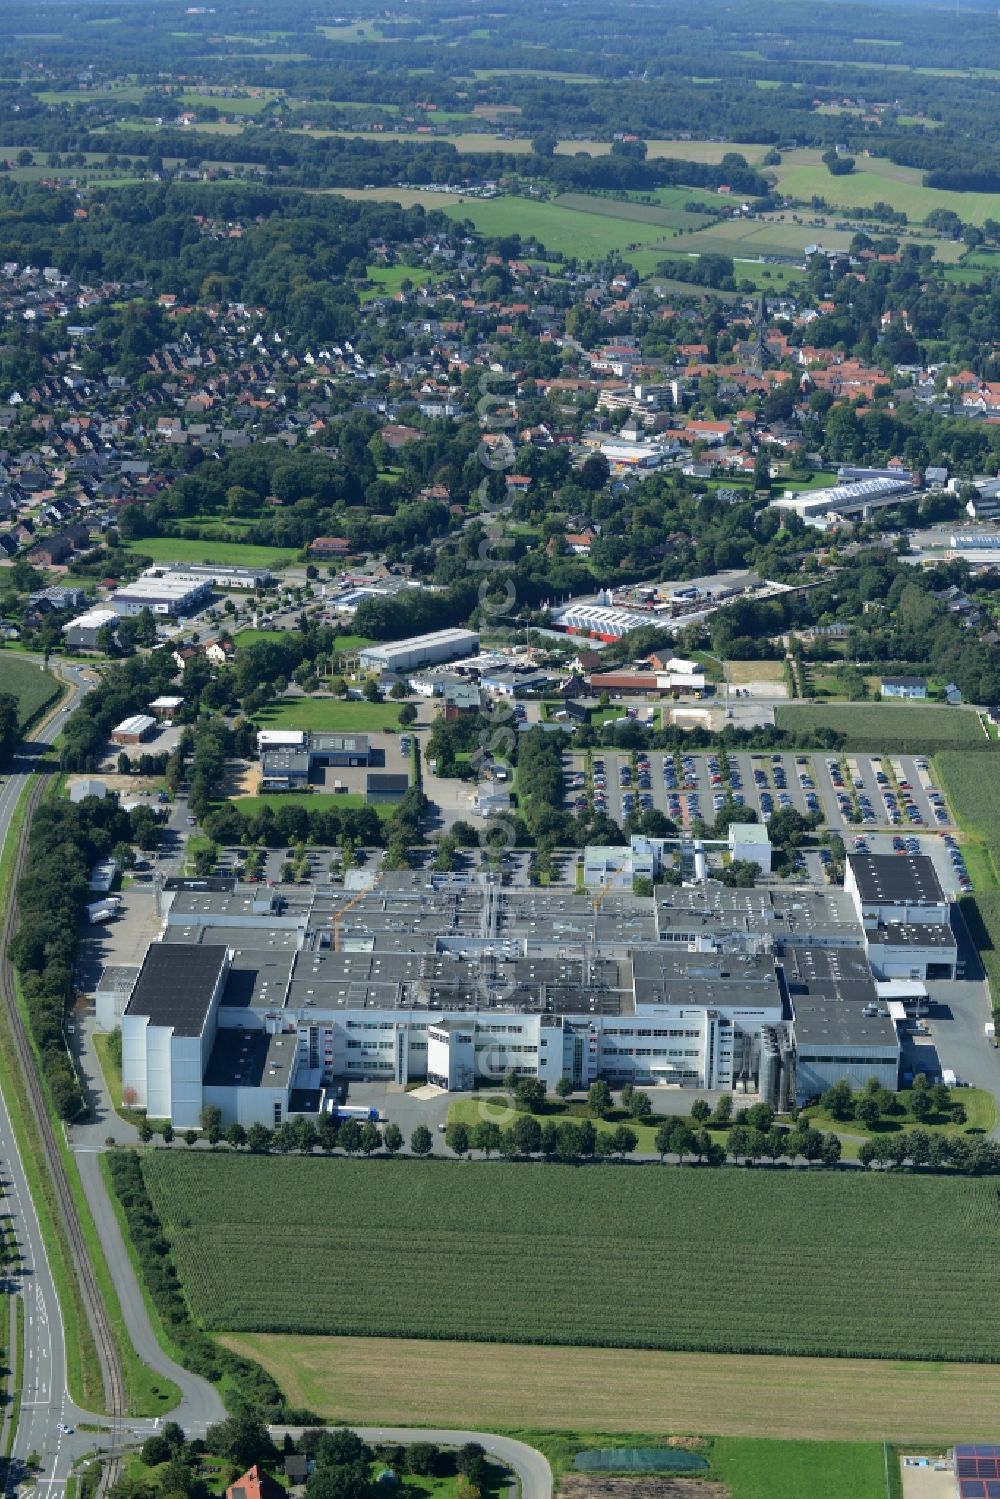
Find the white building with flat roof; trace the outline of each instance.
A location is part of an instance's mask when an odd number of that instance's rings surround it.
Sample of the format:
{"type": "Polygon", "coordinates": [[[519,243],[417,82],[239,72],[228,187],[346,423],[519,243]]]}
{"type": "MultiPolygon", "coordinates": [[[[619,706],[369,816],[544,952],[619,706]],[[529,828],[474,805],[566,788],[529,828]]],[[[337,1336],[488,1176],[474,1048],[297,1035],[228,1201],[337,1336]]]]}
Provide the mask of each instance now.
{"type": "Polygon", "coordinates": [[[363,671],[402,673],[474,655],[479,651],[479,634],[475,631],[458,628],[450,628],[398,641],[364,647],[359,653],[359,665],[363,671]]]}

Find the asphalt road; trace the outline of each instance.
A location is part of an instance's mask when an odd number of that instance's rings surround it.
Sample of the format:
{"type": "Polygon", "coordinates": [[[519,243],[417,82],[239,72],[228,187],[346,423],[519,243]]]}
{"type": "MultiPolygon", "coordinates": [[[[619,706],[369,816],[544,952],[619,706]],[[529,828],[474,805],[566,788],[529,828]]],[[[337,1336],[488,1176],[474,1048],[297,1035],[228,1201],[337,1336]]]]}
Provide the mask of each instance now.
{"type": "MultiPolygon", "coordinates": [[[[20,1258],[14,1283],[22,1287],[24,1302],[24,1358],[17,1376],[22,1395],[20,1417],[7,1473],[7,1485],[10,1490],[22,1465],[30,1453],[39,1453],[43,1464],[39,1487],[44,1486],[47,1498],[61,1494],[80,1440],[58,1432],[58,1423],[76,1426],[79,1414],[69,1400],[66,1383],[66,1364],[61,1313],[34,1206],[28,1188],[5,1100],[0,1096],[0,1160],[10,1220],[20,1258]]],[[[32,772],[37,755],[59,734],[66,716],[89,686],[87,673],[67,665],[64,672],[72,688],[61,709],[18,748],[11,772],[0,789],[0,847],[8,835],[13,814],[32,772]]]]}
{"type": "MultiPolygon", "coordinates": [[[[80,1410],[69,1398],[62,1313],[5,1100],[0,1096],[0,1173],[19,1259],[12,1281],[24,1294],[24,1357],[16,1378],[22,1397],[18,1427],[5,1477],[5,1492],[13,1493],[30,1454],[37,1454],[41,1466],[36,1486],[42,1499],[61,1499],[73,1466],[101,1448],[141,1439],[157,1428],[154,1420],[123,1421],[112,1427],[109,1419],[80,1410]],[[80,1431],[80,1422],[103,1428],[97,1432],[80,1431]],[[60,1424],[72,1429],[60,1433],[60,1424]]],[[[182,1388],[182,1404],[172,1415],[195,1435],[225,1414],[215,1387],[177,1366],[163,1354],[156,1341],[99,1173],[96,1154],[81,1159],[81,1177],[118,1292],[129,1336],[141,1358],[182,1388]]],[[[92,683],[88,671],[63,663],[61,667],[71,689],[59,711],[18,748],[10,772],[0,785],[0,848],[9,833],[13,814],[41,751],[58,737],[66,718],[92,683]]]]}
{"type": "MultiPolygon", "coordinates": [[[[522,1499],[552,1499],[552,1473],[547,1459],[537,1450],[517,1440],[484,1432],[425,1428],[356,1427],[359,1437],[371,1444],[404,1444],[423,1441],[446,1447],[460,1447],[468,1443],[478,1443],[489,1456],[496,1458],[515,1472],[521,1483],[522,1499]]],[[[272,1436],[279,1441],[288,1429],[296,1439],[301,1433],[301,1428],[271,1427],[272,1436]]]]}

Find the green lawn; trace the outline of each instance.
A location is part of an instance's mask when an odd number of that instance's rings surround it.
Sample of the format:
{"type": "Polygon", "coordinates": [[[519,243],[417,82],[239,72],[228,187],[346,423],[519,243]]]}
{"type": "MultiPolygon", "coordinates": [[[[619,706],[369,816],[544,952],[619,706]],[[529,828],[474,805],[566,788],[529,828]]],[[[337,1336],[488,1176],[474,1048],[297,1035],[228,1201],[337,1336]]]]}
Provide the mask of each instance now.
{"type": "Polygon", "coordinates": [[[248,628],[239,631],[232,637],[234,645],[239,649],[263,642],[270,642],[281,641],[287,638],[288,632],[281,630],[248,628]]]}
{"type": "MultiPolygon", "coordinates": [[[[943,208],[959,214],[963,221],[981,225],[988,218],[1000,215],[1000,194],[952,191],[923,187],[919,170],[898,168],[892,178],[872,169],[876,165],[873,159],[846,176],[832,176],[824,165],[793,165],[776,169],[782,193],[805,202],[817,193],[838,208],[872,207],[877,201],[887,202],[895,209],[905,211],[911,223],[921,223],[932,210],[943,208]]],[[[826,244],[831,231],[814,230],[817,241],[826,244]]]]}
{"type": "Polygon", "coordinates": [[[953,1136],[988,1134],[996,1127],[998,1116],[996,1100],[989,1092],[975,1088],[951,1089],[953,1099],[963,1105],[966,1111],[966,1123],[959,1125],[949,1119],[933,1116],[922,1124],[913,1117],[909,1107],[913,1090],[903,1089],[895,1096],[901,1112],[881,1120],[874,1128],[868,1128],[861,1122],[854,1120],[839,1122],[833,1119],[827,1111],[816,1106],[807,1110],[809,1122],[822,1131],[867,1138],[888,1136],[919,1127],[925,1129],[931,1134],[953,1136]]]}
{"type": "Polygon", "coordinates": [[[264,111],[273,101],[279,91],[272,89],[257,89],[253,96],[232,97],[220,92],[185,90],[178,100],[182,108],[196,111],[207,108],[216,108],[220,114],[233,114],[256,115],[264,111]]]}
{"type": "MultiPolygon", "coordinates": [[[[364,795],[360,793],[325,793],[321,792],[303,793],[289,793],[275,792],[233,799],[233,804],[247,816],[251,816],[268,806],[273,812],[290,805],[303,807],[308,811],[318,812],[322,811],[356,809],[367,805],[364,795]]],[[[373,809],[383,820],[391,818],[394,808],[391,804],[376,804],[373,809]]]]}
{"type": "Polygon", "coordinates": [[[394,702],[374,703],[328,697],[324,698],[297,697],[285,698],[262,709],[254,718],[261,727],[312,730],[324,732],[355,732],[371,733],[393,729],[398,726],[399,703],[394,702]]]}
{"type": "Polygon", "coordinates": [[[778,1440],[719,1437],[712,1442],[711,1475],[725,1480],[732,1499],[818,1499],[886,1499],[884,1450],[881,1444],[856,1442],[787,1442],[778,1440]]]}
{"type": "MultiPolygon", "coordinates": [[[[721,1480],[729,1487],[730,1499],[886,1499],[883,1446],[875,1442],[809,1441],[717,1436],[704,1439],[700,1450],[710,1462],[709,1472],[699,1475],[706,1481],[721,1480]]],[[[543,1451],[557,1479],[574,1471],[574,1455],[588,1449],[662,1447],[664,1435],[647,1433],[601,1433],[514,1428],[506,1433],[543,1451]]]]}
{"type": "Polygon", "coordinates": [[[362,303],[380,295],[394,295],[402,290],[402,282],[409,281],[415,287],[427,285],[441,279],[443,274],[428,269],[398,264],[383,267],[368,266],[366,274],[370,286],[361,292],[362,303]]]}
{"type": "Polygon", "coordinates": [[[189,562],[253,567],[260,566],[282,567],[296,559],[299,553],[294,549],[230,542],[169,537],[157,537],[138,540],[126,544],[129,551],[151,558],[155,562],[189,562]]]}
{"type": "MultiPolygon", "coordinates": [[[[488,1096],[457,1099],[449,1105],[448,1123],[463,1123],[471,1128],[484,1119],[492,1120],[504,1127],[509,1126],[517,1116],[517,1112],[510,1108],[506,1093],[493,1097],[488,1096]]],[[[642,1153],[655,1153],[655,1136],[660,1120],[654,1125],[641,1125],[629,1119],[629,1127],[633,1129],[637,1137],[637,1152],[642,1153]]],[[[544,1117],[553,1117],[559,1120],[579,1119],[580,1113],[550,1100],[550,1114],[544,1117]]],[[[611,1130],[621,1119],[616,1115],[615,1119],[603,1125],[598,1120],[594,1121],[597,1128],[611,1130]]]]}
{"type": "Polygon", "coordinates": [[[843,746],[847,751],[928,754],[940,749],[980,747],[987,751],[988,743],[976,715],[970,711],[926,703],[888,704],[890,703],[829,705],[813,704],[781,704],[774,709],[777,728],[805,735],[821,729],[832,730],[847,736],[843,746]]]}

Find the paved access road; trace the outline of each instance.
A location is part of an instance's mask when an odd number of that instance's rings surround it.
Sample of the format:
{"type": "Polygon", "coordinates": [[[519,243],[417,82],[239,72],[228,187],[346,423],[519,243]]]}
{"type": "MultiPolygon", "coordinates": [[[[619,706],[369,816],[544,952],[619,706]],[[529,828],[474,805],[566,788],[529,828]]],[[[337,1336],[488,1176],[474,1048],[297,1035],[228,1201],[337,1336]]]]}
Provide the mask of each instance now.
{"type": "MultiPolygon", "coordinates": [[[[392,1427],[352,1427],[364,1441],[373,1444],[405,1444],[424,1441],[447,1447],[460,1447],[470,1443],[478,1443],[489,1456],[494,1457],[514,1471],[520,1481],[522,1499],[552,1499],[552,1473],[547,1459],[537,1450],[515,1439],[478,1431],[392,1427]]],[[[279,1442],[288,1430],[296,1440],[301,1434],[301,1428],[271,1427],[272,1436],[279,1442]]]]}
{"type": "MultiPolygon", "coordinates": [[[[22,1397],[19,1423],[6,1473],[6,1492],[13,1492],[29,1455],[36,1454],[41,1465],[37,1488],[43,1499],[61,1499],[73,1464],[97,1449],[143,1438],[157,1428],[155,1420],[109,1419],[80,1410],[69,1398],[62,1313],[5,1100],[0,1095],[0,1173],[20,1260],[11,1279],[22,1290],[24,1302],[24,1353],[16,1378],[22,1397]],[[100,1431],[80,1431],[80,1422],[101,1427],[100,1431]]],[[[82,1179],[119,1295],[128,1335],[142,1358],[181,1387],[183,1400],[174,1414],[195,1435],[225,1414],[215,1387],[173,1364],[158,1347],[94,1157],[84,1164],[82,1179]]],[[[59,709],[17,749],[10,774],[0,784],[0,848],[10,832],[13,814],[41,753],[57,739],[66,718],[94,682],[88,670],[61,663],[61,670],[70,690],[59,709]]]]}

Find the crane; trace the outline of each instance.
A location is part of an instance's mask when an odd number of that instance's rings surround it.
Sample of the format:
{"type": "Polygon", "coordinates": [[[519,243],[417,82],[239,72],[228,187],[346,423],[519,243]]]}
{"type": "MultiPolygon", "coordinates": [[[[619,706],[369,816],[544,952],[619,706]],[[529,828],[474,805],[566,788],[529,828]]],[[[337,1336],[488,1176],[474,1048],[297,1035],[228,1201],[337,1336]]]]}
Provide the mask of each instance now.
{"type": "Polygon", "coordinates": [[[333,951],[340,952],[340,934],[343,917],[370,892],[366,889],[361,889],[354,894],[344,905],[333,914],[332,922],[333,930],[333,951]]]}

